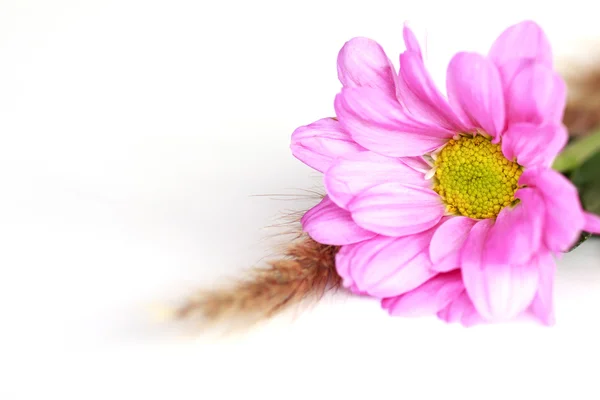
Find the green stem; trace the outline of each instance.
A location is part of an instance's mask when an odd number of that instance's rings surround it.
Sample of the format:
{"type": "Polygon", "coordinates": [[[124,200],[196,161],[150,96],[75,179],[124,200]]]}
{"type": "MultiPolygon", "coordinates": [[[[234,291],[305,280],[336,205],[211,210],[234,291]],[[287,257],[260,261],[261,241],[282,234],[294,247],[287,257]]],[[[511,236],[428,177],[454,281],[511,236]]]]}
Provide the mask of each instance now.
{"type": "Polygon", "coordinates": [[[574,169],[580,165],[590,157],[597,152],[600,151],[600,129],[591,134],[580,139],[576,139],[573,143],[569,144],[557,157],[552,167],[559,172],[566,172],[574,169]]]}

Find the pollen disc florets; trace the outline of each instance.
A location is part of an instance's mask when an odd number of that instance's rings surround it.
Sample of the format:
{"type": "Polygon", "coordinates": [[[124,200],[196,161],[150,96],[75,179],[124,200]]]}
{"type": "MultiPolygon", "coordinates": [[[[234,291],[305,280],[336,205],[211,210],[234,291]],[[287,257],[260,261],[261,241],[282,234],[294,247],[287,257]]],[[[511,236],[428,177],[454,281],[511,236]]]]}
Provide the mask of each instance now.
{"type": "Polygon", "coordinates": [[[491,140],[479,135],[474,137],[470,136],[462,136],[457,140],[450,140],[439,154],[435,162],[436,167],[434,189],[445,201],[449,213],[478,219],[495,218],[502,208],[516,203],[514,195],[518,187],[518,181],[522,171],[522,167],[504,157],[499,144],[492,144],[491,140]]]}

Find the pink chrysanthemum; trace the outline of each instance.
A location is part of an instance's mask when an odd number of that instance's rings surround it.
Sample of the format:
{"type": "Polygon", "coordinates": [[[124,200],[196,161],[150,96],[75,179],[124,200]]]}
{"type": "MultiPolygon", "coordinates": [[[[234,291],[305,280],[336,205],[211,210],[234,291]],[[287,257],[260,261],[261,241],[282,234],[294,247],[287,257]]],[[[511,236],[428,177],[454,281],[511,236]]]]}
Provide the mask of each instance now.
{"type": "Polygon", "coordinates": [[[447,99],[436,89],[424,65],[421,49],[411,29],[404,28],[405,51],[401,54],[399,75],[378,43],[365,38],[354,38],[345,44],[338,55],[338,75],[344,89],[335,97],[336,118],[327,118],[297,129],[292,136],[292,153],[304,163],[323,173],[327,197],[302,217],[303,229],[317,242],[341,246],[335,262],[344,285],[353,291],[382,299],[382,306],[393,315],[421,315],[435,312],[443,320],[470,325],[481,321],[506,320],[529,310],[545,324],[554,323],[552,292],[556,255],[569,249],[583,231],[600,232],[600,218],[583,212],[575,186],[549,167],[569,137],[561,121],[566,99],[566,85],[553,69],[551,47],[543,31],[530,20],[508,28],[497,38],[487,56],[466,52],[456,54],[449,63],[447,74],[447,99]]]}

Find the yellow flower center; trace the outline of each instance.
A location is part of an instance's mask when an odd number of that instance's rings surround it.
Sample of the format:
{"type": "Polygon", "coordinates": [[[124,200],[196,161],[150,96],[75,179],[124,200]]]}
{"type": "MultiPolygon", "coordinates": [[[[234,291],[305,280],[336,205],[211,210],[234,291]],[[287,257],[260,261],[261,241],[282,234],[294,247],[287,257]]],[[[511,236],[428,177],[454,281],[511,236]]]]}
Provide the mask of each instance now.
{"type": "Polygon", "coordinates": [[[447,206],[447,211],[452,214],[465,216],[477,219],[495,218],[502,208],[517,203],[514,195],[518,187],[518,180],[523,170],[521,166],[505,158],[499,144],[492,144],[490,139],[479,135],[475,136],[462,136],[457,140],[450,140],[439,154],[435,162],[436,167],[434,189],[442,198],[447,206]]]}

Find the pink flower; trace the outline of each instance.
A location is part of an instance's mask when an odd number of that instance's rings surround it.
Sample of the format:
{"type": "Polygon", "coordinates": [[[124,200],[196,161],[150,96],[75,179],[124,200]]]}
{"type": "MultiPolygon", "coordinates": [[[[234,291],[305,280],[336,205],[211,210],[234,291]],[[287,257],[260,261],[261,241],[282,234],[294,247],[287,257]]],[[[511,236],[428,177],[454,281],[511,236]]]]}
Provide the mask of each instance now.
{"type": "Polygon", "coordinates": [[[569,137],[561,121],[566,99],[566,85],[552,67],[551,47],[542,29],[528,20],[508,28],[497,38],[487,56],[465,52],[454,55],[447,69],[447,98],[436,88],[424,66],[421,48],[409,27],[404,28],[405,51],[400,55],[399,74],[376,41],[355,37],[344,45],[338,56],[338,75],[343,87],[335,99],[336,119],[326,118],[295,130],[291,146],[294,156],[323,174],[327,197],[302,217],[303,230],[320,243],[342,246],[335,261],[344,285],[354,291],[382,299],[382,305],[393,315],[417,315],[435,313],[444,320],[468,325],[484,321],[507,320],[529,310],[547,325],[553,322],[552,284],[555,266],[554,256],[569,249],[583,230],[600,233],[600,218],[583,212],[576,189],[566,178],[549,168],[569,137]]]}

